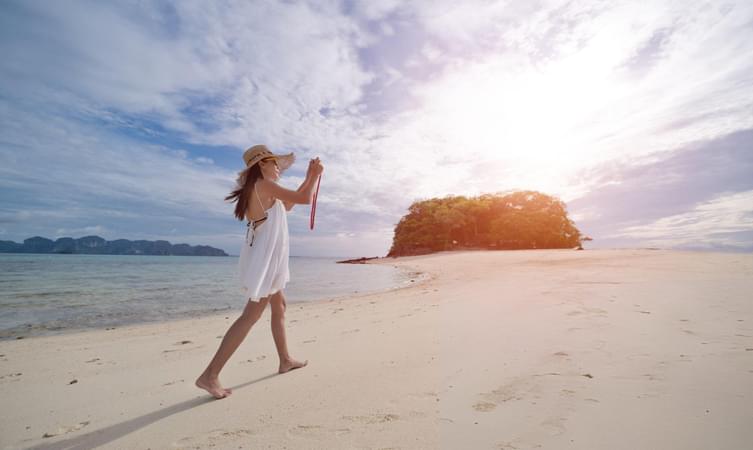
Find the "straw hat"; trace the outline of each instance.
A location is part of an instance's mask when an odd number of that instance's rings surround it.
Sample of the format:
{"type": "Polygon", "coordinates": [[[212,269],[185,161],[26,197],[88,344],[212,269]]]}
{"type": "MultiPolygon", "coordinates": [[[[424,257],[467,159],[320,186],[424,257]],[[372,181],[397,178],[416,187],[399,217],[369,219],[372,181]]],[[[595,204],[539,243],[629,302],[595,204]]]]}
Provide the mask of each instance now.
{"type": "Polygon", "coordinates": [[[244,152],[243,157],[247,168],[252,166],[263,159],[268,158],[275,158],[277,161],[278,167],[281,172],[289,168],[295,162],[295,156],[293,152],[286,155],[280,155],[272,153],[265,145],[260,144],[251,147],[244,152]]]}

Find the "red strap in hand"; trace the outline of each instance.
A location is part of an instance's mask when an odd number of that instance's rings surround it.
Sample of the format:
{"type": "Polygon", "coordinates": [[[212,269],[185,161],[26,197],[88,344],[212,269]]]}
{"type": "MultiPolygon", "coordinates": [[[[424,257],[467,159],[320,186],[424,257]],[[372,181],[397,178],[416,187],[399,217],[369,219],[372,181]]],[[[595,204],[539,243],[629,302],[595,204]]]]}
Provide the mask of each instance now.
{"type": "Polygon", "coordinates": [[[313,231],[315,218],[316,204],[319,189],[319,185],[321,178],[321,173],[318,178],[316,191],[315,192],[312,201],[312,205],[310,217],[310,229],[313,231]]]}

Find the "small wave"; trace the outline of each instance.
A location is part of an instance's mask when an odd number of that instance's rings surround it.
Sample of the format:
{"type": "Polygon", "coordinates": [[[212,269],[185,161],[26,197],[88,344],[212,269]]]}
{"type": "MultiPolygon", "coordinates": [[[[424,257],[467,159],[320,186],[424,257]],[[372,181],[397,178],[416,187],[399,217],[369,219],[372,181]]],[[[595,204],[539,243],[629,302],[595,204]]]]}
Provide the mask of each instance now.
{"type": "Polygon", "coordinates": [[[68,291],[63,291],[29,292],[23,292],[14,294],[14,297],[19,298],[44,298],[58,296],[56,297],[61,297],[71,295],[81,295],[85,293],[79,290],[70,290],[68,291]]]}

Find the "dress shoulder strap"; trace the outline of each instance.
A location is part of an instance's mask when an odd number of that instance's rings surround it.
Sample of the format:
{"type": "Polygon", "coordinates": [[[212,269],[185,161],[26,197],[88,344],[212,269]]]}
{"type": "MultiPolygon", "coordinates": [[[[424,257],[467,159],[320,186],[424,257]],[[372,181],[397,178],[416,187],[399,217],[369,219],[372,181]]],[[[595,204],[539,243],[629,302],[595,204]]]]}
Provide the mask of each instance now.
{"type": "Polygon", "coordinates": [[[258,194],[258,189],[255,184],[254,187],[254,191],[256,195],[258,201],[262,211],[263,212],[265,211],[265,207],[264,209],[262,202],[261,204],[260,198],[258,194]]]}

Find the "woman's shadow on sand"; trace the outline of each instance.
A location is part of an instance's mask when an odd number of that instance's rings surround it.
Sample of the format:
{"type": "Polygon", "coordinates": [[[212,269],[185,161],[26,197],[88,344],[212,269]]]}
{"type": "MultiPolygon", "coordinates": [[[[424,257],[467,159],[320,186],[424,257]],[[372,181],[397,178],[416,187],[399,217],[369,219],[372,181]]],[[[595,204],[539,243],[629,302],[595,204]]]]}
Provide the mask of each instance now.
{"type": "MultiPolygon", "coordinates": [[[[40,444],[29,448],[30,450],[87,449],[95,448],[104,445],[171,415],[214,401],[214,397],[206,396],[185,401],[135,418],[111,425],[101,429],[93,430],[85,434],[63,440],[40,444]]],[[[233,391],[247,386],[279,375],[277,372],[233,387],[230,387],[233,391]]]]}

